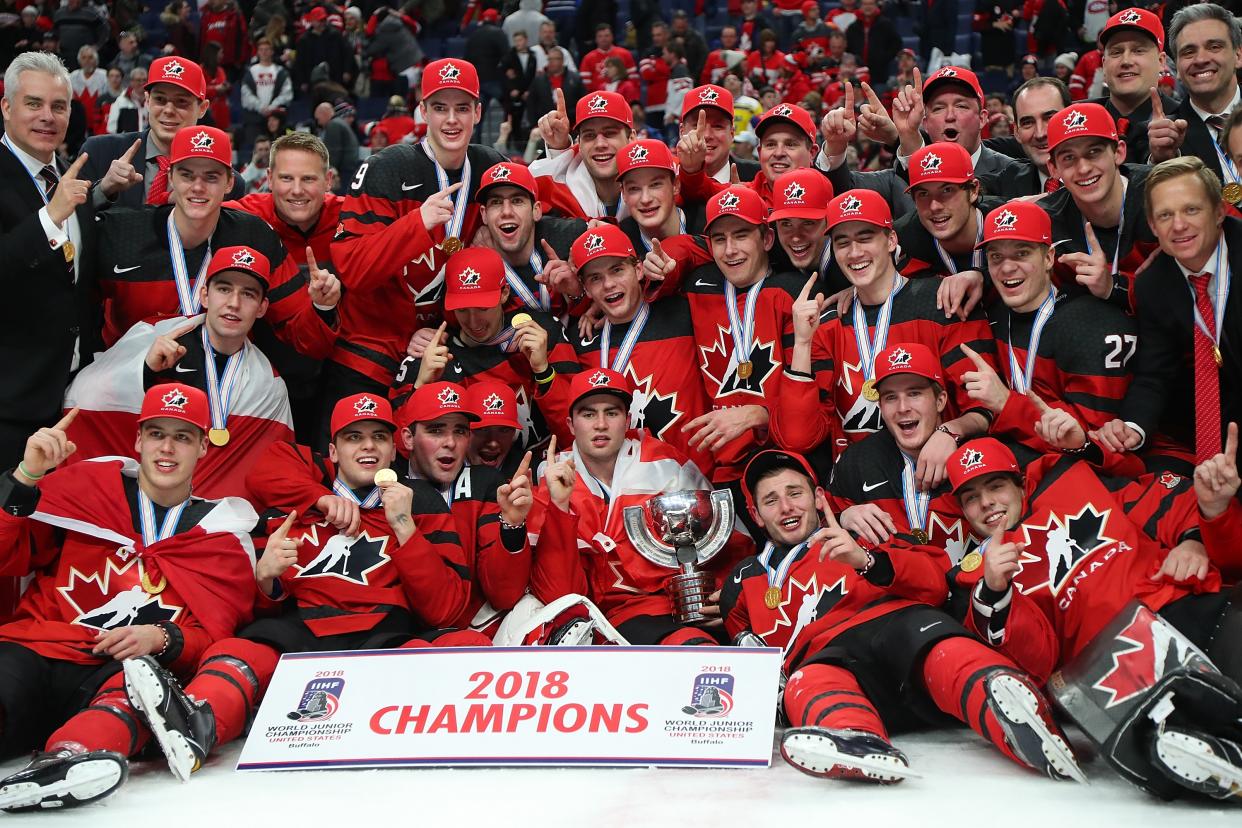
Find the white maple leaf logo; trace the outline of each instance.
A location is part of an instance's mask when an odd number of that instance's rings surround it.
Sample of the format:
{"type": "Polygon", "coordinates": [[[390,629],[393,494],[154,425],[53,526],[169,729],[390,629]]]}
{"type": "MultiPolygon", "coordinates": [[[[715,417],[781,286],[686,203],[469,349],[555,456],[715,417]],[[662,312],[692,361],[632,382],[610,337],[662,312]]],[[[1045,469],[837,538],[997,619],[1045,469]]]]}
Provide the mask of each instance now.
{"type": "Polygon", "coordinates": [[[843,215],[858,214],[861,210],[862,204],[861,200],[856,196],[851,195],[841,202],[840,208],[843,215]]]}
{"type": "Polygon", "coordinates": [[[510,178],[511,170],[508,166],[502,164],[497,166],[492,173],[492,181],[498,181],[507,180],[510,178]]]}
{"type": "Polygon", "coordinates": [[[700,94],[699,100],[700,104],[715,103],[719,100],[719,95],[716,90],[708,88],[703,90],[700,94]]]}
{"type": "Polygon", "coordinates": [[[243,267],[252,267],[256,261],[254,254],[246,247],[234,252],[232,256],[232,264],[243,267]]]}
{"type": "Polygon", "coordinates": [[[895,367],[903,367],[908,366],[913,356],[905,348],[898,348],[891,353],[889,357],[890,366],[895,367]]]}
{"type": "Polygon", "coordinates": [[[787,202],[796,202],[801,203],[806,191],[799,183],[793,181],[785,190],[783,194],[784,198],[787,202]]]}
{"type": "Polygon", "coordinates": [[[593,253],[602,249],[605,244],[605,239],[600,235],[596,234],[592,234],[586,238],[584,245],[586,252],[593,253]]]}
{"type": "Polygon", "coordinates": [[[448,82],[454,82],[459,80],[461,72],[456,65],[450,63],[441,68],[439,74],[441,81],[448,82]]]}
{"type": "Polygon", "coordinates": [[[965,471],[970,471],[983,465],[985,461],[983,453],[977,449],[972,448],[965,451],[959,461],[965,471]]]}
{"type": "Polygon", "coordinates": [[[164,78],[180,79],[184,75],[185,67],[182,63],[174,59],[167,62],[164,66],[162,76],[164,78]]]}
{"type": "Polygon", "coordinates": [[[484,410],[488,412],[502,412],[504,407],[503,400],[498,394],[493,393],[483,400],[483,404],[484,410]]]}
{"type": "Polygon", "coordinates": [[[164,394],[161,399],[162,404],[165,409],[171,409],[183,413],[188,402],[188,398],[184,392],[179,387],[175,387],[164,394]]]}
{"type": "Polygon", "coordinates": [[[786,104],[783,104],[775,108],[769,113],[769,116],[774,117],[790,117],[793,113],[793,108],[786,104]]]}
{"type": "Polygon", "coordinates": [[[740,197],[736,194],[731,192],[725,194],[719,199],[718,206],[721,211],[732,210],[737,209],[740,203],[740,197]]]}
{"type": "Polygon", "coordinates": [[[191,142],[191,147],[195,150],[205,150],[210,151],[214,145],[214,139],[210,134],[205,131],[201,131],[192,137],[191,142]]]}
{"type": "Polygon", "coordinates": [[[939,171],[942,163],[941,157],[934,153],[929,153],[922,159],[921,166],[923,173],[934,173],[939,171]]]}
{"type": "Polygon", "coordinates": [[[641,145],[635,145],[630,151],[628,155],[629,159],[632,163],[641,163],[647,160],[649,154],[647,148],[641,145]]]}
{"type": "Polygon", "coordinates": [[[377,404],[375,400],[368,396],[363,396],[358,399],[354,405],[355,412],[360,415],[374,414],[377,410],[377,404]]]}
{"type": "Polygon", "coordinates": [[[996,215],[994,222],[994,229],[998,231],[1013,229],[1016,225],[1017,215],[1007,209],[996,215]]]}
{"type": "Polygon", "coordinates": [[[1062,121],[1067,130],[1074,130],[1082,128],[1086,125],[1087,117],[1085,113],[1077,110],[1071,110],[1062,121]]]}
{"type": "Polygon", "coordinates": [[[443,406],[450,406],[458,404],[460,397],[458,393],[451,387],[445,387],[436,397],[443,406]]]}
{"type": "Polygon", "coordinates": [[[473,268],[467,267],[459,273],[459,283],[464,287],[474,287],[478,285],[481,277],[481,274],[473,268]]]}
{"type": "Polygon", "coordinates": [[[601,95],[597,95],[588,102],[588,111],[594,113],[603,112],[607,110],[608,104],[608,100],[601,95]]]}
{"type": "Polygon", "coordinates": [[[1142,16],[1135,10],[1131,9],[1124,13],[1118,20],[1118,24],[1137,24],[1141,22],[1142,16]]]}
{"type": "Polygon", "coordinates": [[[609,377],[601,371],[597,371],[588,379],[588,383],[593,387],[600,387],[609,383],[609,377]]]}
{"type": "Polygon", "coordinates": [[[958,73],[955,67],[945,67],[935,74],[935,78],[954,78],[958,77],[958,73]]]}

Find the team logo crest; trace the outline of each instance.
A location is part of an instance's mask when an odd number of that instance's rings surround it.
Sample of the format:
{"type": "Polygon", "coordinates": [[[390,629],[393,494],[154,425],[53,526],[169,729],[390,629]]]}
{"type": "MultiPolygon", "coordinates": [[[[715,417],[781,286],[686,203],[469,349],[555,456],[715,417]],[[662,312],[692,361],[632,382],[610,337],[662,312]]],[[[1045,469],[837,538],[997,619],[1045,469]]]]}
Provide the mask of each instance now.
{"type": "Polygon", "coordinates": [[[165,78],[179,79],[183,77],[185,70],[185,66],[175,59],[169,61],[164,65],[162,77],[165,78]]]}
{"type": "Polygon", "coordinates": [[[1067,131],[1073,131],[1085,128],[1087,120],[1087,116],[1082,112],[1077,110],[1073,110],[1067,114],[1063,120],[1063,124],[1067,131]]]}
{"type": "Polygon", "coordinates": [[[933,174],[939,172],[941,167],[942,161],[941,157],[933,153],[929,153],[922,159],[921,166],[923,173],[933,174]]]}
{"type": "Polygon", "coordinates": [[[361,396],[354,404],[354,409],[357,415],[363,416],[374,415],[377,410],[377,404],[375,400],[368,396],[361,396]]]}
{"type": "Polygon", "coordinates": [[[733,708],[734,677],[728,674],[714,673],[700,673],[695,679],[693,684],[690,704],[682,709],[683,713],[701,718],[717,718],[727,716],[733,708]]]}
{"type": "Polygon", "coordinates": [[[454,406],[458,404],[461,396],[451,387],[445,387],[436,397],[443,406],[454,406]]]}
{"type": "Polygon", "coordinates": [[[440,80],[444,82],[455,82],[459,81],[461,73],[459,68],[455,65],[450,63],[443,66],[439,72],[440,80]]]}
{"type": "Polygon", "coordinates": [[[1118,20],[1119,25],[1124,24],[1129,25],[1141,23],[1142,17],[1136,10],[1132,9],[1124,13],[1118,20]]]}
{"type": "Polygon", "coordinates": [[[799,184],[793,181],[785,190],[783,195],[787,202],[802,203],[806,190],[799,184]]]}
{"type": "Polygon", "coordinates": [[[959,462],[965,471],[969,472],[984,465],[985,459],[983,454],[980,450],[972,448],[964,452],[959,462]]]}
{"type": "Polygon", "coordinates": [[[606,111],[608,107],[608,100],[601,95],[597,95],[588,102],[587,110],[592,113],[598,113],[606,111]]]}
{"type": "Polygon", "coordinates": [[[287,714],[289,719],[298,722],[325,721],[332,718],[339,708],[341,695],[345,684],[344,678],[315,678],[307,683],[296,709],[287,714]]]}
{"type": "Polygon", "coordinates": [[[1006,209],[997,215],[994,221],[994,229],[998,231],[1005,230],[1010,230],[1016,228],[1017,215],[1006,209]]]}
{"type": "Polygon", "coordinates": [[[594,253],[603,249],[606,240],[600,235],[596,234],[592,234],[585,240],[584,247],[587,253],[594,253]]]}
{"type": "Polygon", "coordinates": [[[467,267],[459,273],[459,281],[462,287],[477,287],[480,281],[481,276],[479,272],[473,268],[467,267]]]}
{"type": "Polygon", "coordinates": [[[500,181],[509,180],[511,172],[510,168],[505,165],[499,165],[493,170],[492,177],[493,182],[500,181]]]}
{"type": "Polygon", "coordinates": [[[901,367],[908,367],[913,356],[905,348],[898,348],[890,354],[889,359],[890,366],[894,368],[901,367]]]}
{"type": "Polygon", "coordinates": [[[1140,606],[1128,624],[1116,634],[1110,655],[1111,663],[1106,673],[1093,684],[1092,688],[1106,694],[1105,708],[1112,708],[1143,695],[1166,674],[1196,660],[1197,653],[1190,642],[1184,639],[1169,625],[1149,610],[1140,606]]]}
{"type": "Polygon", "coordinates": [[[191,138],[191,146],[194,151],[211,151],[214,145],[214,139],[210,134],[205,131],[200,131],[191,138]]]}
{"type": "Polygon", "coordinates": [[[503,412],[504,405],[503,400],[498,394],[493,393],[483,400],[483,408],[485,413],[499,413],[503,412]]]}
{"type": "Polygon", "coordinates": [[[635,145],[630,151],[628,155],[630,162],[637,164],[645,162],[648,158],[648,152],[647,148],[641,145],[635,145]]]}
{"type": "Polygon", "coordinates": [[[608,385],[609,381],[609,376],[600,371],[598,371],[587,380],[592,387],[599,387],[608,385]]]}
{"type": "Polygon", "coordinates": [[[783,104],[773,109],[769,114],[770,117],[780,117],[789,118],[793,113],[793,109],[787,104],[783,104]]]}
{"type": "Polygon", "coordinates": [[[184,413],[185,407],[188,403],[188,398],[184,392],[178,387],[169,390],[161,399],[162,404],[164,409],[170,409],[184,413]]]}
{"type": "Polygon", "coordinates": [[[1165,471],[1160,477],[1158,481],[1160,485],[1164,486],[1166,489],[1173,490],[1180,484],[1183,478],[1180,476],[1171,472],[1165,471]]]}
{"type": "Polygon", "coordinates": [[[256,259],[254,255],[250,250],[244,248],[235,252],[232,256],[232,264],[242,267],[250,267],[254,266],[256,259]]]}
{"type": "Polygon", "coordinates": [[[841,214],[846,215],[857,214],[861,212],[862,202],[857,196],[851,195],[843,200],[840,205],[841,214]]]}
{"type": "Polygon", "coordinates": [[[941,69],[935,76],[937,79],[942,78],[954,78],[958,77],[958,73],[955,67],[950,66],[941,69]]]}
{"type": "Polygon", "coordinates": [[[718,102],[719,98],[719,93],[714,89],[707,88],[700,93],[699,100],[700,104],[713,104],[718,102]]]}
{"type": "Polygon", "coordinates": [[[721,197],[718,202],[718,207],[720,211],[736,210],[740,203],[740,198],[736,193],[728,192],[721,197]]]}

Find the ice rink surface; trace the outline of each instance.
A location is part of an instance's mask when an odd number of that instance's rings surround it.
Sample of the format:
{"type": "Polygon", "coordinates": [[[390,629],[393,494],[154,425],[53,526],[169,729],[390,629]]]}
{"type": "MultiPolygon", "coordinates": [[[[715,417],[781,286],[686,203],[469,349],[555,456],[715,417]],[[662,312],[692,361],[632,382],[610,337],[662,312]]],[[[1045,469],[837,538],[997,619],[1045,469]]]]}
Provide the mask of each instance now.
{"type": "MultiPolygon", "coordinates": [[[[1090,786],[1051,782],[1013,766],[968,730],[940,730],[895,738],[922,777],[886,787],[816,779],[793,770],[775,752],[771,768],[748,770],[674,769],[398,769],[236,773],[239,743],[223,748],[187,785],[178,784],[162,763],[134,763],[128,784],[105,802],[65,812],[0,816],[0,824],[83,825],[92,828],[140,828],[144,826],[242,828],[277,826],[284,828],[440,828],[512,828],[517,826],[617,828],[805,825],[809,828],[860,828],[944,826],[994,828],[1090,826],[1096,828],[1151,826],[1242,826],[1242,808],[1157,801],[1122,782],[1098,759],[1085,764],[1090,786]]],[[[11,761],[0,770],[7,774],[25,764],[11,761]]]]}

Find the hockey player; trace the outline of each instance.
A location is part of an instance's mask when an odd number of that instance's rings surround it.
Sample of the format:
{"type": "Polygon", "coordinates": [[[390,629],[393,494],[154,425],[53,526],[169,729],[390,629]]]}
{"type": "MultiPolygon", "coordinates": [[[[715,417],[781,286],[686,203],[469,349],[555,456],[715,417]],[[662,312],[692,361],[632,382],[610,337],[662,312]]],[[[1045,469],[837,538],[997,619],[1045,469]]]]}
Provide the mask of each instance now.
{"type": "MultiPolygon", "coordinates": [[[[139,322],[122,339],[78,375],[66,393],[66,406],[81,408],[79,417],[67,431],[85,458],[125,453],[147,387],[166,382],[177,382],[206,392],[210,405],[209,451],[194,469],[195,491],[206,497],[249,496],[245,477],[270,442],[292,440],[292,418],[284,380],[276,375],[266,355],[249,340],[254,325],[269,309],[270,264],[258,249],[238,245],[218,250],[206,265],[205,280],[198,288],[197,302],[205,313],[189,319],[182,317],[164,319],[154,325],[139,322]]],[[[317,279],[331,278],[329,274],[315,274],[317,279]]]]}
{"type": "Polygon", "coordinates": [[[209,412],[206,395],[191,386],[170,384],[153,387],[144,398],[136,439],[139,461],[102,458],[50,473],[77,450],[65,432],[76,412],[29,437],[22,462],[0,480],[0,548],[4,549],[3,575],[33,576],[14,617],[0,628],[2,730],[0,743],[6,756],[43,746],[26,768],[0,781],[0,807],[11,812],[64,808],[85,804],[111,794],[127,778],[127,759],[144,747],[150,735],[125,697],[120,668],[124,659],[143,656],[187,676],[211,642],[228,636],[248,618],[253,600],[253,549],[248,536],[257,516],[243,499],[210,501],[191,496],[191,479],[197,462],[206,453],[209,412]]]}
{"type": "Polygon", "coordinates": [[[617,92],[597,91],[578,99],[572,126],[568,118],[563,91],[555,91],[556,109],[542,116],[538,125],[549,155],[531,164],[530,171],[536,177],[551,176],[555,181],[565,183],[576,199],[582,216],[621,221],[629,214],[621,195],[617,178],[617,155],[633,138],[633,115],[629,101],[617,92]]]}
{"type": "Polygon", "coordinates": [[[749,632],[784,651],[788,678],[782,702],[790,723],[781,740],[782,756],[797,769],[814,776],[888,782],[903,780],[909,764],[904,754],[889,742],[887,732],[952,717],[968,724],[1012,760],[1054,778],[1085,781],[1037,685],[1004,657],[979,642],[949,616],[934,608],[946,598],[946,558],[937,548],[910,544],[904,536],[879,546],[856,540],[836,522],[805,458],[779,450],[765,450],[752,458],[744,473],[745,504],[768,535],[760,553],[742,561],[726,581],[720,604],[728,633],[734,636],[749,632]]]}
{"type": "MultiPolygon", "coordinates": [[[[643,430],[629,430],[627,413],[633,389],[624,376],[605,367],[582,372],[573,378],[571,426],[573,442],[570,450],[557,454],[552,444],[542,474],[546,484],[539,491],[539,525],[531,526],[538,539],[531,581],[532,593],[547,605],[568,594],[584,595],[594,603],[625,640],[632,644],[717,645],[719,621],[709,625],[681,623],[674,617],[674,602],[668,590],[670,579],[679,572],[648,560],[637,551],[624,528],[624,508],[643,504],[653,496],[676,491],[710,489],[710,484],[700,471],[676,449],[643,430]]],[[[744,539],[736,533],[732,541],[701,568],[713,576],[718,591],[721,579],[733,566],[744,539]]],[[[717,616],[715,591],[703,615],[717,616]]]]}
{"type": "Polygon", "coordinates": [[[618,223],[628,236],[636,250],[651,251],[653,239],[665,240],[684,235],[701,233],[703,223],[701,205],[678,207],[678,170],[674,157],[666,144],[656,140],[639,140],[626,145],[617,155],[618,181],[621,186],[621,195],[630,215],[618,223]]]}
{"type": "Polygon", "coordinates": [[[195,316],[200,310],[200,289],[213,250],[242,244],[264,255],[272,266],[271,286],[275,298],[266,317],[279,337],[307,356],[324,358],[335,345],[337,326],[335,307],[340,297],[340,285],[334,276],[313,281],[302,291],[294,261],[285,254],[278,236],[259,218],[220,208],[233,180],[231,143],[227,134],[214,128],[193,126],[182,129],[172,140],[169,175],[172,206],[146,209],[115,207],[98,213],[100,244],[94,265],[103,303],[103,339],[109,348],[136,323],[174,316],[195,316]]]}
{"type": "Polygon", "coordinates": [[[774,183],[768,219],[775,231],[777,241],[791,264],[804,277],[819,274],[821,287],[826,294],[831,295],[850,287],[833,257],[830,240],[827,235],[827,206],[833,197],[832,184],[821,174],[811,167],[786,171],[774,183]]]}
{"type": "Polygon", "coordinates": [[[705,145],[704,170],[711,179],[721,184],[730,184],[735,173],[741,181],[751,181],[758,171],[757,163],[750,160],[733,160],[731,154],[734,138],[734,96],[721,86],[706,84],[692,89],[686,93],[682,101],[679,129],[682,134],[698,125],[698,110],[702,109],[706,116],[703,129],[698,133],[705,145]]]}
{"type": "Polygon", "coordinates": [[[489,466],[496,469],[504,476],[510,477],[520,463],[524,448],[520,440],[522,428],[518,418],[518,404],[513,388],[504,383],[488,380],[471,384],[466,390],[463,407],[475,417],[470,424],[470,441],[465,461],[472,466],[489,466]]]}
{"type": "Polygon", "coordinates": [[[873,190],[852,190],[837,197],[829,204],[828,223],[835,258],[854,288],[850,309],[844,316],[832,316],[821,323],[827,303],[821,297],[811,298],[812,283],[804,286],[799,299],[802,308],[793,317],[794,344],[782,387],[783,399],[773,412],[772,437],[782,447],[808,451],[831,439],[835,442],[834,454],[882,427],[875,382],[875,357],[891,340],[924,343],[937,355],[945,369],[952,418],[941,425],[920,451],[916,476],[921,490],[931,490],[944,479],[944,461],[965,438],[986,431],[987,417],[967,395],[961,379],[970,366],[963,344],[991,359],[994,352],[992,336],[978,307],[966,320],[950,319],[938,306],[938,281],[930,279],[907,279],[897,272],[893,257],[897,241],[888,204],[873,190]]]}
{"type": "Polygon", "coordinates": [[[471,207],[482,173],[505,158],[493,149],[468,143],[482,116],[477,70],[470,63],[452,57],[429,63],[422,71],[420,110],[429,127],[423,143],[394,145],[367,159],[350,182],[331,256],[351,295],[351,302],[342,311],[340,345],[325,368],[326,399],[333,400],[359,390],[385,395],[415,330],[440,323],[444,265],[471,238],[480,224],[480,212],[471,207]]]}
{"type": "Polygon", "coordinates": [[[260,617],[234,637],[216,641],[203,655],[197,673],[182,691],[171,675],[150,658],[132,658],[124,664],[126,694],[150,728],[176,777],[185,782],[217,745],[227,744],[244,732],[271,679],[281,653],[384,648],[399,646],[485,646],[490,642],[479,634],[444,629],[459,615],[469,599],[470,587],[462,552],[445,507],[435,490],[421,481],[400,480],[391,468],[397,457],[392,411],[386,400],[359,393],[336,403],[327,458],[336,466],[330,490],[306,472],[289,466],[260,466],[254,487],[267,493],[270,503],[297,503],[301,508],[270,520],[267,544],[255,570],[260,617]],[[340,519],[346,511],[335,500],[354,505],[349,524],[340,519]]]}

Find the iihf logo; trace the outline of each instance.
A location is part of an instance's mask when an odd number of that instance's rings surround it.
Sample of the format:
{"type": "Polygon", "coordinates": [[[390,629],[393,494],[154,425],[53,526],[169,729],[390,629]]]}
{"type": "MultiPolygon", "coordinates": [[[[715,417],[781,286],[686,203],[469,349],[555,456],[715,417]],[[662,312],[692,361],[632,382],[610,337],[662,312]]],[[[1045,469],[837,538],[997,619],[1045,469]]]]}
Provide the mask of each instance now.
{"type": "Polygon", "coordinates": [[[461,73],[456,65],[450,63],[445,65],[439,72],[440,80],[446,82],[458,82],[461,73]]]}
{"type": "Polygon", "coordinates": [[[355,402],[354,407],[356,414],[361,415],[372,415],[376,413],[377,409],[377,404],[374,399],[368,396],[362,396],[355,402]]]}
{"type": "Polygon", "coordinates": [[[1087,118],[1086,114],[1077,110],[1071,110],[1063,120],[1063,124],[1067,131],[1072,131],[1084,128],[1086,126],[1087,118]]]}
{"type": "Polygon", "coordinates": [[[601,235],[595,234],[590,234],[587,238],[584,244],[585,251],[588,253],[594,253],[604,248],[605,240],[601,235]]]}
{"type": "Polygon", "coordinates": [[[609,383],[609,377],[601,371],[598,371],[587,380],[592,387],[598,387],[606,385],[609,383]]]}
{"type": "Polygon", "coordinates": [[[499,413],[503,412],[504,404],[503,399],[497,394],[493,393],[483,400],[483,408],[486,413],[499,413]]]}
{"type": "Polygon", "coordinates": [[[921,166],[923,173],[939,173],[942,162],[942,158],[934,153],[929,153],[922,159],[921,166]]]}
{"type": "Polygon", "coordinates": [[[184,65],[174,59],[166,63],[163,68],[162,78],[170,78],[179,79],[183,76],[185,69],[184,65]]]}
{"type": "Polygon", "coordinates": [[[210,151],[214,145],[214,139],[210,134],[205,131],[200,131],[191,138],[191,148],[197,151],[200,150],[210,151]]]}
{"type": "Polygon", "coordinates": [[[701,718],[711,717],[716,718],[727,716],[733,708],[734,675],[719,673],[700,673],[694,680],[690,705],[681,708],[683,713],[701,718]]]}
{"type": "Polygon", "coordinates": [[[287,714],[288,719],[299,722],[325,721],[331,718],[338,711],[345,682],[343,678],[312,679],[306,686],[296,709],[287,714]]]}
{"type": "Polygon", "coordinates": [[[984,455],[980,450],[972,448],[965,451],[959,461],[965,471],[970,471],[983,465],[985,461],[984,455]]]}
{"type": "Polygon", "coordinates": [[[445,387],[436,397],[443,406],[453,406],[458,404],[460,397],[458,393],[451,387],[445,387]]]}
{"type": "Polygon", "coordinates": [[[608,106],[608,100],[601,95],[597,95],[588,102],[588,111],[594,113],[603,112],[607,110],[608,106]]]}
{"type": "Polygon", "coordinates": [[[840,203],[840,208],[842,215],[857,214],[861,212],[862,203],[858,196],[850,195],[840,203]]]}
{"type": "Polygon", "coordinates": [[[783,195],[787,202],[793,202],[802,203],[805,193],[805,189],[796,182],[792,182],[785,190],[783,195]]]}
{"type": "Polygon", "coordinates": [[[188,398],[180,388],[173,388],[162,396],[161,400],[162,404],[165,409],[172,409],[183,413],[188,402],[188,398]]]}
{"type": "Polygon", "coordinates": [[[894,368],[901,367],[908,367],[913,356],[905,348],[898,348],[891,353],[889,359],[890,366],[894,368]]]}
{"type": "Polygon", "coordinates": [[[462,287],[474,287],[478,286],[481,276],[479,272],[472,268],[468,267],[460,272],[459,277],[459,281],[462,287]]]}
{"type": "Polygon", "coordinates": [[[497,181],[508,180],[510,177],[511,169],[507,166],[502,164],[497,166],[492,173],[492,181],[497,181]]]}
{"type": "Polygon", "coordinates": [[[935,76],[937,78],[954,78],[958,77],[958,73],[955,67],[943,67],[935,76]]]}
{"type": "Polygon", "coordinates": [[[789,118],[793,113],[792,109],[788,104],[783,104],[773,109],[769,114],[770,117],[782,117],[789,118]]]}
{"type": "Polygon", "coordinates": [[[232,264],[243,267],[251,267],[255,264],[256,259],[252,252],[245,248],[241,248],[232,255],[232,264]]]}
{"type": "Polygon", "coordinates": [[[720,211],[736,210],[740,203],[740,199],[737,193],[727,192],[718,200],[718,207],[720,211]]]}
{"type": "Polygon", "coordinates": [[[642,163],[647,160],[649,154],[647,148],[640,144],[634,146],[630,151],[628,156],[631,163],[642,163]]]}
{"type": "Polygon", "coordinates": [[[1122,15],[1118,20],[1118,24],[1137,24],[1141,22],[1142,18],[1140,14],[1132,9],[1122,15]]]}
{"type": "Polygon", "coordinates": [[[998,231],[1015,229],[1018,216],[1007,209],[999,213],[994,220],[994,229],[998,231]]]}

